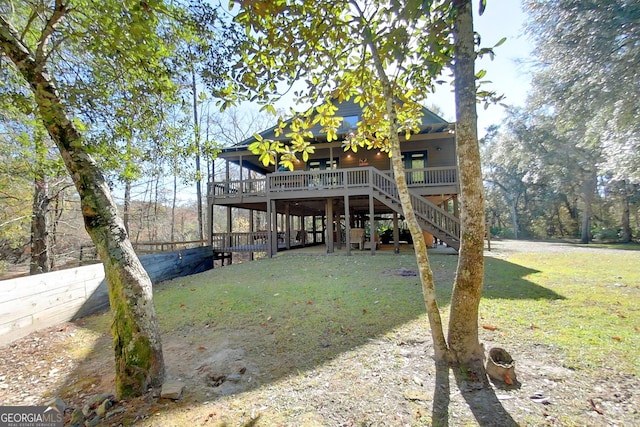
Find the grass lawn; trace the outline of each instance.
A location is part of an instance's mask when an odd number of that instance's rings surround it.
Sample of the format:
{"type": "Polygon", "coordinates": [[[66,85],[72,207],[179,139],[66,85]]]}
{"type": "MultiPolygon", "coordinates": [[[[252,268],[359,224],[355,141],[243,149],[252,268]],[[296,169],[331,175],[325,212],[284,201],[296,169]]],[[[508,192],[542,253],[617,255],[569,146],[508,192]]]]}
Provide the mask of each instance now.
{"type": "MultiPolygon", "coordinates": [[[[276,257],[228,266],[156,285],[154,297],[162,332],[168,379],[185,382],[184,397],[176,402],[148,397],[118,404],[127,410],[112,422],[140,426],[361,426],[427,426],[438,424],[457,426],[553,425],[560,426],[640,425],[640,269],[640,246],[602,247],[552,243],[497,241],[485,258],[485,287],[480,306],[480,338],[486,349],[503,346],[515,358],[519,387],[495,388],[484,394],[457,384],[454,370],[436,371],[432,358],[433,350],[413,251],[406,249],[399,256],[383,250],[374,255],[357,251],[351,256],[285,252],[276,257]],[[235,380],[210,383],[222,377],[235,380]]],[[[79,322],[62,349],[47,351],[75,361],[73,371],[58,390],[51,391],[81,408],[85,396],[112,391],[113,361],[109,332],[109,314],[90,317],[79,322]]],[[[445,324],[458,256],[432,253],[430,259],[436,282],[438,300],[445,324]]]]}
{"type": "MultiPolygon", "coordinates": [[[[155,294],[157,308],[164,332],[201,325],[233,329],[259,325],[274,336],[278,345],[274,351],[299,352],[301,360],[321,361],[335,352],[391,331],[395,328],[424,314],[424,306],[418,278],[401,274],[416,270],[415,257],[408,253],[399,255],[312,256],[286,255],[227,267],[163,284],[155,294]],[[306,354],[305,343],[323,341],[342,344],[326,346],[324,351],[306,354]]],[[[578,369],[597,369],[610,364],[629,373],[640,374],[640,261],[640,250],[607,251],[598,250],[597,254],[589,252],[532,252],[512,254],[508,257],[486,257],[485,286],[480,309],[481,325],[495,328],[505,339],[531,341],[553,346],[565,357],[565,366],[578,369]]],[[[457,260],[457,256],[437,255],[431,257],[439,303],[446,317],[457,260]]]]}
{"type": "Polygon", "coordinates": [[[578,369],[599,369],[603,367],[615,367],[616,371],[640,374],[640,267],[640,249],[637,245],[635,251],[542,253],[520,253],[510,256],[507,263],[496,259],[487,259],[484,297],[481,303],[481,314],[483,321],[497,326],[509,339],[544,343],[556,347],[565,358],[565,366],[578,369]]]}

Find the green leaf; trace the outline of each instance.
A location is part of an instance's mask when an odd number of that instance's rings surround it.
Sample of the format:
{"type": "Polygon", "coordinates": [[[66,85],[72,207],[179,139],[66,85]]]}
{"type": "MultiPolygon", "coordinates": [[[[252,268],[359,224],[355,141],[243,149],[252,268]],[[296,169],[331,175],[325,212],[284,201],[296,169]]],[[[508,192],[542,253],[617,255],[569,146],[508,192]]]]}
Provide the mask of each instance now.
{"type": "Polygon", "coordinates": [[[479,3],[479,15],[482,16],[486,8],[487,2],[486,0],[480,0],[479,3]]]}
{"type": "Polygon", "coordinates": [[[495,47],[493,48],[498,47],[505,43],[507,39],[507,37],[503,37],[498,43],[493,46],[495,47]]]}

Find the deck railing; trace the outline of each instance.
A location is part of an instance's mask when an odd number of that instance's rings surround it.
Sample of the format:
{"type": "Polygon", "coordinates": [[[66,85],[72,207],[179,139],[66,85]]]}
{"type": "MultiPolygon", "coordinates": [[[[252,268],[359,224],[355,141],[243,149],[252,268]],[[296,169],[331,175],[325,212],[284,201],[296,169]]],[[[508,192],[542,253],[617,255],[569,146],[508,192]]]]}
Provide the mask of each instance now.
{"type": "MultiPolygon", "coordinates": [[[[266,251],[268,238],[268,232],[265,230],[250,232],[212,233],[212,246],[214,251],[225,252],[249,251],[258,252],[262,252],[266,251]]],[[[302,230],[293,230],[289,236],[289,242],[287,242],[287,234],[281,231],[277,232],[277,242],[279,246],[295,245],[300,246],[306,244],[309,238],[308,233],[302,230]]]]}
{"type": "Polygon", "coordinates": [[[229,251],[233,248],[245,250],[253,249],[256,251],[266,251],[267,235],[267,231],[257,231],[255,232],[243,232],[221,233],[212,233],[212,245],[214,250],[223,251],[229,251]]]}
{"type": "MultiPolygon", "coordinates": [[[[293,171],[272,173],[261,179],[235,180],[211,183],[210,190],[213,197],[218,198],[246,196],[264,196],[269,192],[314,190],[365,187],[373,184],[373,170],[391,176],[391,171],[379,171],[371,167],[362,167],[317,171],[293,171]]],[[[456,185],[458,181],[457,167],[441,167],[410,169],[405,170],[406,183],[411,187],[431,187],[456,185]]]]}

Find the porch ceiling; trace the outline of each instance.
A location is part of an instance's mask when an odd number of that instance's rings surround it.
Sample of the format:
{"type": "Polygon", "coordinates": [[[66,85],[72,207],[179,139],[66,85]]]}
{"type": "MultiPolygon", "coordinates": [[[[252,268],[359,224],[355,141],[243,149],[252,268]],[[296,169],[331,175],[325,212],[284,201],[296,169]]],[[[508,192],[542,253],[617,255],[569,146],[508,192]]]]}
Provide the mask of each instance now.
{"type": "MultiPolygon", "coordinates": [[[[284,214],[288,210],[291,215],[296,216],[324,216],[326,208],[326,198],[311,199],[306,198],[304,199],[290,199],[278,200],[276,203],[276,209],[279,214],[284,214]]],[[[351,196],[349,199],[349,205],[350,215],[359,216],[369,216],[369,200],[367,196],[351,196]]],[[[374,198],[374,210],[376,216],[390,214],[394,211],[381,202],[374,198]]],[[[266,212],[266,203],[247,203],[245,204],[235,204],[231,207],[249,209],[266,212]]],[[[334,212],[341,215],[345,213],[344,198],[333,198],[334,202],[334,212]]],[[[451,195],[427,196],[428,200],[438,205],[451,198],[451,195]]]]}

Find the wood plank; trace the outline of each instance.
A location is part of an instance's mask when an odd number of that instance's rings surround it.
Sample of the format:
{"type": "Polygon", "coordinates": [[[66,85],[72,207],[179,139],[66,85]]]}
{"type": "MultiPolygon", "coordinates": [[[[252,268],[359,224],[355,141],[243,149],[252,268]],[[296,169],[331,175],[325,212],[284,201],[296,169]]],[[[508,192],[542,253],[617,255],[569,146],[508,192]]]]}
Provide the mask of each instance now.
{"type": "Polygon", "coordinates": [[[100,276],[104,277],[104,270],[101,264],[95,264],[88,266],[80,267],[32,276],[21,277],[4,281],[0,281],[0,301],[5,302],[19,300],[47,289],[64,288],[71,284],[76,284],[98,279],[100,276]]]}
{"type": "MultiPolygon", "coordinates": [[[[104,310],[109,308],[108,290],[102,264],[95,264],[81,267],[33,276],[23,277],[0,282],[0,345],[5,345],[34,331],[52,326],[59,323],[75,319],[104,310]]],[[[139,258],[154,284],[159,282],[200,272],[213,268],[213,250],[210,246],[186,249],[162,254],[143,255],[139,258]]]]}

